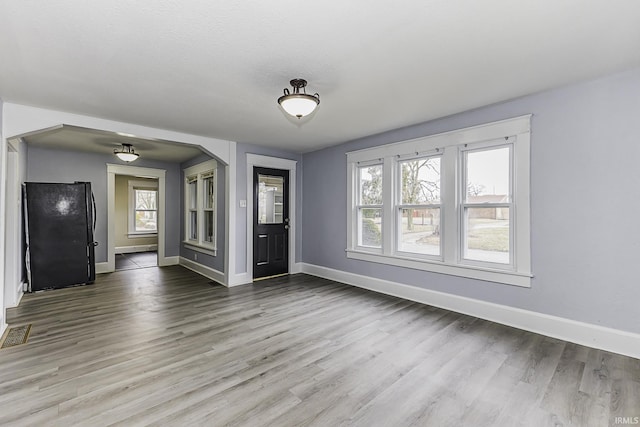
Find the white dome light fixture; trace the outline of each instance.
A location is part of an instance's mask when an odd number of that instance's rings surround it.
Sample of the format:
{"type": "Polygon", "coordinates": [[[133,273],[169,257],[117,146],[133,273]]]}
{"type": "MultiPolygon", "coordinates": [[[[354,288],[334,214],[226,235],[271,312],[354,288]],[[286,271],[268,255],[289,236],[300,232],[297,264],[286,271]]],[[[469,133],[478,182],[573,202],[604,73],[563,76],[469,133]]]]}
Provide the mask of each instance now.
{"type": "Polygon", "coordinates": [[[278,98],[278,102],[289,115],[296,117],[299,119],[312,113],[320,103],[319,95],[317,92],[313,95],[306,94],[305,88],[307,84],[307,81],[303,79],[294,79],[289,82],[293,88],[293,94],[286,87],[284,90],[284,95],[278,98]],[[300,91],[302,88],[302,94],[300,91]]]}
{"type": "Polygon", "coordinates": [[[134,150],[132,144],[122,143],[122,148],[114,150],[114,154],[120,159],[126,162],[131,162],[136,160],[139,156],[134,150]]]}

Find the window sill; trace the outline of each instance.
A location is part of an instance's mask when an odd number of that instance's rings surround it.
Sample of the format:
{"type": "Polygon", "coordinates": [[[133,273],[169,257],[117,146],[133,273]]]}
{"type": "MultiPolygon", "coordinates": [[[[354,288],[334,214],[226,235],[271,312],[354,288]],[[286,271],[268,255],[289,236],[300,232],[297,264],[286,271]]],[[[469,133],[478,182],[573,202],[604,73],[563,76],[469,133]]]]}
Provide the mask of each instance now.
{"type": "Polygon", "coordinates": [[[190,241],[183,241],[183,244],[186,249],[189,249],[197,252],[206,254],[212,256],[217,256],[217,249],[214,247],[200,245],[196,243],[194,243],[190,241]]]}
{"type": "Polygon", "coordinates": [[[531,287],[532,274],[510,271],[506,271],[481,267],[446,263],[432,260],[414,259],[395,256],[391,256],[347,249],[347,258],[414,269],[487,281],[523,287],[531,287]]]}
{"type": "Polygon", "coordinates": [[[133,239],[138,238],[157,237],[157,232],[131,232],[129,233],[128,234],[128,238],[133,239]]]}

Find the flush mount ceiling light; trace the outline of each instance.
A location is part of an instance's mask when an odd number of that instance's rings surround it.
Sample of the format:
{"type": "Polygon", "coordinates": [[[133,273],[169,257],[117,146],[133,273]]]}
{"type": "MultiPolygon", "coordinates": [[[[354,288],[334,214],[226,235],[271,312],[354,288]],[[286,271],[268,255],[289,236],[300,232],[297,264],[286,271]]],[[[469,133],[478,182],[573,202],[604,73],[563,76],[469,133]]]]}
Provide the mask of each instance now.
{"type": "Polygon", "coordinates": [[[312,113],[320,103],[318,92],[313,95],[306,94],[305,88],[307,84],[307,81],[303,79],[294,79],[289,82],[293,88],[293,94],[286,87],[284,90],[284,95],[278,98],[278,102],[289,115],[296,117],[299,119],[312,113]],[[302,94],[300,91],[302,88],[302,94]]]}
{"type": "Polygon", "coordinates": [[[139,156],[134,150],[132,144],[122,143],[122,148],[114,150],[114,154],[120,159],[126,162],[131,162],[137,159],[139,156]]]}

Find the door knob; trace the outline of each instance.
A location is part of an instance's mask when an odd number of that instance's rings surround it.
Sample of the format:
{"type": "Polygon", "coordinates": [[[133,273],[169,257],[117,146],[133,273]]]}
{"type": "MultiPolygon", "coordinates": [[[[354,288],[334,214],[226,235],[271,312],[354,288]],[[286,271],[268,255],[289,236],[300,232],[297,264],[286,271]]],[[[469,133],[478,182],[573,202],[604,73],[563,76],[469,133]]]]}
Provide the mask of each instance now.
{"type": "Polygon", "coordinates": [[[289,225],[285,225],[284,227],[285,229],[289,229],[289,225]]]}

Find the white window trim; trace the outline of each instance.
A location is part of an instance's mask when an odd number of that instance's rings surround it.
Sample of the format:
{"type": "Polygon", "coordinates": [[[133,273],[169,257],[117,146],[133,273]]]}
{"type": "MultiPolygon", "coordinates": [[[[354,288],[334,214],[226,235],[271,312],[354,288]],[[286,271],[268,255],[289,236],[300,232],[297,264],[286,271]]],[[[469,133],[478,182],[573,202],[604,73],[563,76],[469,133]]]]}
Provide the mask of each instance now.
{"type": "Polygon", "coordinates": [[[482,280],[525,287],[531,287],[530,240],[530,124],[531,114],[514,118],[448,132],[347,153],[348,180],[347,193],[347,242],[346,253],[348,258],[482,280]],[[513,178],[513,213],[510,212],[510,219],[513,223],[513,265],[503,267],[486,263],[477,263],[462,259],[460,238],[462,229],[460,207],[461,152],[465,145],[480,144],[509,137],[507,143],[513,144],[512,154],[513,178]],[[442,246],[442,260],[429,259],[408,253],[396,251],[395,209],[394,190],[397,178],[394,173],[398,163],[412,155],[419,156],[442,151],[441,178],[441,228],[444,239],[442,246]],[[359,182],[357,176],[358,165],[383,161],[383,211],[382,250],[374,251],[366,250],[357,245],[356,202],[359,182]]]}
{"type": "Polygon", "coordinates": [[[217,165],[216,161],[212,159],[187,168],[183,170],[184,176],[184,234],[183,241],[184,247],[198,252],[213,256],[217,256],[217,214],[218,194],[217,187],[218,183],[217,176],[217,165]],[[204,201],[202,196],[203,192],[203,176],[213,174],[214,187],[213,226],[213,242],[209,243],[203,240],[204,232],[204,201]],[[189,239],[190,218],[189,197],[189,179],[196,176],[197,182],[196,186],[197,202],[197,239],[189,239]]]}
{"type": "MultiPolygon", "coordinates": [[[[158,185],[157,181],[128,180],[128,211],[127,215],[128,229],[128,238],[140,238],[157,236],[157,224],[156,227],[156,231],[135,231],[135,190],[138,189],[158,191],[158,185]]],[[[156,216],[158,211],[156,208],[156,216]]]]}

